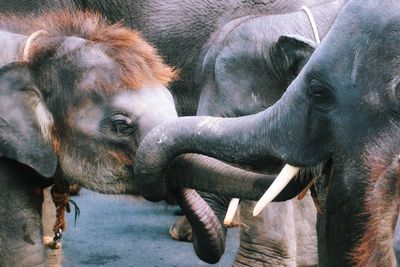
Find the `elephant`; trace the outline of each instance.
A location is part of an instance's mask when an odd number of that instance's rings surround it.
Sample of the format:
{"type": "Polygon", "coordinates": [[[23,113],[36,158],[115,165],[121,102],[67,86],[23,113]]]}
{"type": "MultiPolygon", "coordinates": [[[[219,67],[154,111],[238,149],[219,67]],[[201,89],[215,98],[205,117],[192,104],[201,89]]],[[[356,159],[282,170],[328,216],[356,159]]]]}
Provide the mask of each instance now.
{"type": "Polygon", "coordinates": [[[42,199],[42,188],[53,183],[54,177],[78,184],[89,189],[104,193],[137,193],[137,187],[134,181],[132,165],[138,143],[155,124],[177,117],[172,96],[166,86],[176,75],[176,71],[164,63],[152,45],[147,42],[138,31],[129,29],[120,24],[112,24],[97,14],[86,12],[61,10],[54,12],[48,12],[39,16],[20,16],[0,15],[1,62],[0,75],[0,183],[0,223],[0,266],[46,266],[46,252],[42,244],[40,211],[42,199]]]}
{"type": "MultiPolygon", "coordinates": [[[[262,110],[276,102],[283,93],[288,85],[297,75],[313,51],[316,45],[313,41],[313,33],[306,14],[302,11],[279,15],[262,16],[255,18],[248,19],[237,26],[231,26],[239,23],[235,20],[229,22],[219,31],[220,35],[215,36],[213,44],[209,47],[203,60],[201,73],[197,75],[200,81],[201,95],[197,115],[209,115],[219,117],[233,117],[251,114],[262,110]],[[263,29],[265,34],[257,32],[251,29],[263,29]]],[[[292,265],[303,266],[310,266],[317,263],[316,225],[316,212],[310,195],[302,203],[296,200],[274,204],[264,211],[264,215],[253,218],[249,211],[255,204],[250,201],[242,201],[240,217],[241,223],[241,241],[235,265],[239,266],[246,265],[256,266],[264,264],[288,266],[292,265]],[[278,233],[287,232],[284,237],[278,233]]],[[[327,32],[342,4],[339,0],[331,3],[316,7],[312,10],[317,16],[318,28],[322,37],[327,32]]],[[[219,216],[219,222],[223,221],[229,199],[201,193],[207,200],[218,203],[211,205],[219,216]]],[[[187,226],[178,221],[171,229],[173,236],[187,236],[187,226]],[[180,226],[185,231],[180,231],[180,226]]],[[[262,166],[270,172],[276,170],[276,166],[262,166]]]]}
{"type": "MultiPolygon", "coordinates": [[[[367,219],[364,212],[363,201],[370,177],[364,162],[365,152],[371,144],[399,123],[399,109],[397,97],[399,87],[398,70],[399,64],[399,51],[397,45],[400,37],[397,29],[400,16],[398,2],[393,0],[375,1],[350,0],[341,10],[329,32],[283,95],[274,105],[259,113],[238,118],[186,117],[156,127],[144,138],[136,154],[135,175],[142,195],[149,200],[156,201],[164,199],[166,192],[173,192],[178,184],[206,191],[207,177],[197,176],[195,182],[184,180],[166,182],[169,176],[165,172],[170,163],[182,154],[191,153],[202,154],[233,163],[257,163],[268,160],[271,156],[279,158],[290,165],[303,168],[307,167],[322,166],[326,175],[317,190],[318,196],[324,196],[325,212],[318,216],[317,227],[319,265],[324,266],[352,266],[351,254],[363,232],[363,225],[367,219]]],[[[283,189],[276,192],[270,197],[278,201],[290,199],[302,191],[310,183],[309,179],[292,179],[286,187],[282,181],[276,181],[283,189]]],[[[256,198],[261,196],[258,187],[248,188],[240,186],[239,180],[232,180],[237,187],[236,197],[249,196],[256,198]]],[[[269,185],[277,185],[271,181],[269,185]]]]}

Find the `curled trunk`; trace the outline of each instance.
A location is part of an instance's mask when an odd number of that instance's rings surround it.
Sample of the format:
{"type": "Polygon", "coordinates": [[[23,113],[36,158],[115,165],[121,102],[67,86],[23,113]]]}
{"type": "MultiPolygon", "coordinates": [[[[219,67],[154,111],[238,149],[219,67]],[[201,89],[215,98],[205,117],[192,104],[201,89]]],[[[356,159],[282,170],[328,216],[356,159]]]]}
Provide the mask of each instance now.
{"type": "Polygon", "coordinates": [[[211,264],[218,262],[221,256],[223,255],[225,248],[226,230],[218,219],[214,212],[198,193],[194,190],[185,188],[186,189],[179,190],[178,197],[178,203],[182,210],[185,214],[192,227],[193,241],[193,245],[196,253],[199,258],[204,261],[211,264]]]}
{"type": "MultiPolygon", "coordinates": [[[[188,154],[179,157],[171,166],[170,176],[174,178],[175,187],[179,188],[186,187],[207,191],[206,195],[187,188],[181,189],[176,189],[177,193],[178,202],[192,227],[193,241],[195,251],[199,258],[208,263],[217,263],[225,250],[226,229],[223,224],[223,220],[231,197],[238,197],[242,199],[258,200],[274,180],[275,176],[250,172],[227,164],[206,156],[193,154],[188,154]],[[209,193],[214,193],[218,195],[208,194],[209,193]]],[[[307,181],[299,178],[294,180],[276,199],[284,201],[293,197],[298,194],[307,183],[307,181]]]]}
{"type": "MultiPolygon", "coordinates": [[[[195,154],[187,154],[177,158],[173,163],[170,168],[169,176],[178,184],[177,186],[195,189],[201,191],[217,194],[229,198],[237,198],[251,200],[258,200],[274,181],[276,175],[261,174],[245,170],[206,156],[195,154]]],[[[294,197],[306,186],[310,179],[304,175],[295,179],[276,197],[275,201],[285,201],[294,197]]]]}

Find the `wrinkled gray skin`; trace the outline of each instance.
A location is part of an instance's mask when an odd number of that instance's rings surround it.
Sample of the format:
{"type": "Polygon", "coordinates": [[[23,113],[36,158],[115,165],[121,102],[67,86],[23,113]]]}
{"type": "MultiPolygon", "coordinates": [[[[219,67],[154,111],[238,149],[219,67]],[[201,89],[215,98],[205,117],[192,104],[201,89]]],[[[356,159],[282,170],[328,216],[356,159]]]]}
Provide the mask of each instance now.
{"type": "MultiPolygon", "coordinates": [[[[398,97],[400,88],[399,83],[400,54],[398,47],[400,40],[398,28],[400,17],[398,0],[375,1],[371,0],[352,0],[342,9],[330,31],[299,74],[278,102],[263,112],[239,118],[226,118],[198,117],[182,118],[173,123],[155,128],[142,142],[137,154],[137,163],[144,164],[149,163],[154,173],[148,172],[149,167],[136,165],[137,180],[150,190],[141,191],[144,196],[153,200],[162,198],[163,190],[159,188],[161,182],[165,177],[157,175],[166,165],[165,159],[171,159],[182,153],[201,153],[232,162],[249,162],[273,156],[281,158],[292,165],[302,167],[315,166],[330,159],[332,165],[326,193],[326,213],[318,218],[319,264],[323,266],[352,266],[350,254],[359,239],[365,217],[362,210],[362,202],[369,177],[363,158],[366,149],[385,132],[400,124],[400,111],[398,97]],[[162,133],[164,137],[162,145],[154,145],[153,138],[158,138],[162,133]],[[158,177],[158,180],[148,181],[149,177],[158,177]],[[142,167],[147,173],[141,173],[142,167]],[[155,154],[149,155],[150,150],[155,154]],[[143,155],[144,161],[140,160],[143,155]]],[[[304,189],[305,183],[297,189],[304,189]]],[[[285,190],[280,194],[288,194],[285,190]]]]}
{"type": "MultiPolygon", "coordinates": [[[[31,62],[13,62],[0,68],[0,241],[0,266],[47,266],[45,252],[42,242],[42,236],[40,212],[42,199],[41,188],[51,184],[53,180],[45,178],[54,175],[96,191],[106,193],[137,193],[131,166],[136,148],[142,137],[153,127],[163,121],[177,117],[172,96],[162,82],[154,82],[141,88],[125,88],[116,75],[121,67],[103,50],[102,46],[79,37],[61,36],[43,37],[58,43],[50,53],[46,52],[31,62]],[[64,130],[55,132],[60,139],[58,152],[54,151],[53,144],[58,143],[50,133],[52,127],[64,130]],[[99,90],[97,80],[102,80],[103,87],[116,89],[114,94],[106,94],[99,90]]],[[[0,65],[22,59],[22,51],[27,39],[26,34],[8,32],[8,26],[2,24],[0,34],[0,65]]],[[[13,25],[11,18],[6,24],[13,25]]]]}

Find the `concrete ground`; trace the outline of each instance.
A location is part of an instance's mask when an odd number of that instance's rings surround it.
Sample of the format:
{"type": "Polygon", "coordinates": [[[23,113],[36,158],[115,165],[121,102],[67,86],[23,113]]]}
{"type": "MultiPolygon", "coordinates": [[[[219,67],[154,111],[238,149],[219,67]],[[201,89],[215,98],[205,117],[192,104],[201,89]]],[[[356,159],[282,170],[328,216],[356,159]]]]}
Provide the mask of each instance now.
{"type": "Polygon", "coordinates": [[[79,206],[81,214],[75,227],[73,221],[74,217],[72,213],[67,215],[68,221],[68,229],[64,236],[63,241],[61,262],[63,267],[96,266],[124,267],[131,266],[222,266],[232,266],[238,246],[238,229],[229,229],[228,234],[226,252],[218,264],[210,265],[203,262],[196,257],[191,243],[174,241],[169,237],[168,232],[170,226],[178,216],[172,215],[176,208],[160,203],[151,203],[141,199],[128,196],[108,196],[95,193],[85,190],[81,190],[80,195],[73,198],[79,206]]]}

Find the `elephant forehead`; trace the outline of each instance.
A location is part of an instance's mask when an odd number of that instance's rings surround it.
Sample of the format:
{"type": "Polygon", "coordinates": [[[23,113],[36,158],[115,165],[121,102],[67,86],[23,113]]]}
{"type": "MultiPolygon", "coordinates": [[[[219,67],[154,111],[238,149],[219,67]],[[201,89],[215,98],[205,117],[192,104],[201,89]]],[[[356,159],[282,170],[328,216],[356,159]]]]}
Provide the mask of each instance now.
{"type": "Polygon", "coordinates": [[[155,112],[155,113],[162,112],[161,116],[171,115],[175,117],[176,116],[176,111],[174,107],[174,103],[173,98],[169,91],[165,87],[160,85],[161,86],[150,86],[141,88],[138,90],[131,90],[122,92],[114,96],[112,102],[112,106],[121,109],[123,109],[132,114],[136,116],[140,116],[144,113],[155,112]]]}

